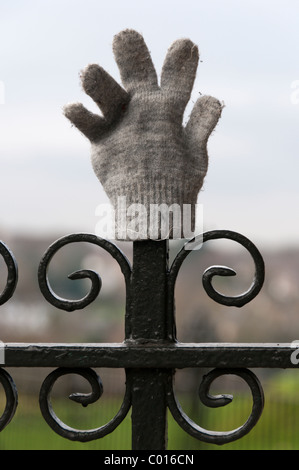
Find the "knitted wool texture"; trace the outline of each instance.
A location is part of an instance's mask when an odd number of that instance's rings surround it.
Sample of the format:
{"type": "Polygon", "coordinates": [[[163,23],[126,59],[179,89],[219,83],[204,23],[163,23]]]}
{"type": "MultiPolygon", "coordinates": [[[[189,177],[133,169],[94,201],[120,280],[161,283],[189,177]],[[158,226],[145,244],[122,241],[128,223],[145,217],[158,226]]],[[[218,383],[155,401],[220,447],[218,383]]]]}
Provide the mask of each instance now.
{"type": "MultiPolygon", "coordinates": [[[[174,42],[168,50],[162,69],[160,84],[149,52],[142,36],[134,30],[125,30],[114,36],[113,49],[116,62],[119,67],[123,88],[101,67],[94,64],[88,66],[81,75],[83,89],[95,102],[100,108],[102,115],[93,114],[81,104],[72,104],[64,107],[64,115],[91,141],[91,156],[93,168],[115,210],[116,222],[116,239],[130,239],[165,238],[153,225],[153,218],[149,217],[152,207],[164,204],[169,208],[174,205],[182,210],[189,205],[192,216],[192,228],[194,228],[194,209],[208,166],[207,141],[221,114],[222,106],[218,100],[209,96],[203,96],[195,103],[187,125],[183,127],[183,117],[186,106],[190,98],[197,70],[199,55],[197,46],[188,39],[181,39],[174,42]],[[119,200],[126,200],[125,210],[133,204],[142,204],[146,211],[142,213],[146,220],[142,230],[135,231],[134,238],[127,227],[127,221],[120,209],[119,200]]],[[[175,230],[177,221],[174,217],[166,238],[181,238],[185,235],[175,230]]]]}

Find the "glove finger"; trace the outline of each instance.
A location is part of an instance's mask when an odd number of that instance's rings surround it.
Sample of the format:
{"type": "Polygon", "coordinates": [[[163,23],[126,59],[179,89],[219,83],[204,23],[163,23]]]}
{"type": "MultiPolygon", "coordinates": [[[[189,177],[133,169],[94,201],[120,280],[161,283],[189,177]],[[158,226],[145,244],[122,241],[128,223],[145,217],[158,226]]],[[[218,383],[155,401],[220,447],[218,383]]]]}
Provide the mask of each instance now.
{"type": "Polygon", "coordinates": [[[110,123],[117,119],[120,113],[129,100],[128,94],[105,70],[101,67],[95,64],[91,64],[81,74],[81,79],[83,88],[88,95],[94,100],[101,110],[107,122],[110,123]]]}
{"type": "Polygon", "coordinates": [[[136,31],[127,29],[121,32],[114,37],[113,46],[114,55],[118,66],[123,84],[127,91],[132,92],[136,89],[144,88],[158,89],[158,85],[157,76],[150,54],[142,36],[136,31]]]}
{"type": "Polygon", "coordinates": [[[179,92],[185,104],[186,105],[190,98],[196,74],[199,57],[198,47],[189,39],[179,39],[171,45],[167,53],[163,66],[161,76],[161,89],[166,89],[179,92]]]}
{"type": "Polygon", "coordinates": [[[101,116],[94,114],[88,110],[80,103],[66,105],[63,110],[64,114],[78,129],[80,131],[91,141],[95,141],[100,138],[102,134],[106,131],[107,127],[107,123],[101,116]]]}
{"type": "Polygon", "coordinates": [[[208,163],[207,146],[207,142],[210,135],[214,129],[221,115],[223,106],[221,104],[219,100],[210,96],[203,96],[197,100],[191,113],[190,118],[186,126],[186,135],[191,153],[195,154],[199,154],[202,174],[204,176],[207,170],[208,163]]]}

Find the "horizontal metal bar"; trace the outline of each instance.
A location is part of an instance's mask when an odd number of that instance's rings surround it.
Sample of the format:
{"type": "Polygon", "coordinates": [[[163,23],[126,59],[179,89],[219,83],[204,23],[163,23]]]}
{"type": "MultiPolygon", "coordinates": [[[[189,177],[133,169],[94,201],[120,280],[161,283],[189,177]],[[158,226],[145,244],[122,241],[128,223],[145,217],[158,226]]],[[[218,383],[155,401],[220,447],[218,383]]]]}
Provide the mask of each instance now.
{"type": "Polygon", "coordinates": [[[78,343],[74,344],[66,343],[59,344],[43,343],[30,344],[22,343],[4,343],[5,361],[4,367],[85,367],[130,368],[168,368],[175,369],[191,367],[268,368],[295,368],[299,367],[296,363],[291,361],[291,355],[297,350],[288,343],[203,343],[161,343],[157,344],[115,343],[78,343]]]}

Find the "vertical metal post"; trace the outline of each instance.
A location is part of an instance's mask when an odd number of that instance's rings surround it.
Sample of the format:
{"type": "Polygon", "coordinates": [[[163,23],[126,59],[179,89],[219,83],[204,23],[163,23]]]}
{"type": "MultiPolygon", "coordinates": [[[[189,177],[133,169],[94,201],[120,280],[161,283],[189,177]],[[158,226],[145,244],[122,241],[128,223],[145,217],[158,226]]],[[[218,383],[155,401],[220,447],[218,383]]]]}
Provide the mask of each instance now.
{"type": "MultiPolygon", "coordinates": [[[[130,338],[126,339],[138,344],[151,343],[159,344],[167,341],[167,286],[168,264],[168,241],[153,241],[149,240],[134,242],[133,250],[133,266],[131,292],[130,327],[127,331],[130,331],[130,338]]],[[[167,440],[166,395],[164,387],[165,381],[165,375],[171,373],[167,370],[147,368],[145,363],[145,368],[139,369],[132,369],[130,373],[132,388],[132,449],[137,450],[162,450],[166,448],[167,440]]]]}

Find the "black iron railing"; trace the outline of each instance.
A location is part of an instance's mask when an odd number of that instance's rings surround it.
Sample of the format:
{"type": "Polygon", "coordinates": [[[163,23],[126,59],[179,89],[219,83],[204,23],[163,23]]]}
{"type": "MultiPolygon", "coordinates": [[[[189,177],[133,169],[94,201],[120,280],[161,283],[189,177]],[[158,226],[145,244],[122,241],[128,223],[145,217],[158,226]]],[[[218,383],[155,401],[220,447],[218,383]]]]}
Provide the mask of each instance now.
{"type": "MultiPolygon", "coordinates": [[[[126,289],[125,337],[123,343],[101,344],[41,344],[5,343],[5,365],[0,371],[0,379],[6,395],[6,406],[0,421],[1,431],[12,420],[16,409],[18,398],[15,384],[5,368],[10,367],[48,367],[55,368],[42,383],[40,393],[40,406],[43,417],[55,432],[65,438],[84,442],[100,438],[112,432],[122,421],[131,408],[132,426],[132,449],[161,450],[166,448],[167,434],[167,408],[177,422],[187,433],[201,441],[217,444],[224,444],[240,438],[249,432],[256,424],[262,412],[264,404],[264,393],[258,378],[249,368],[291,368],[297,366],[290,359],[293,350],[290,344],[179,343],[176,338],[175,306],[174,295],[176,280],[180,269],[187,256],[193,256],[191,246],[215,239],[230,239],[244,246],[251,255],[255,266],[254,280],[247,292],[235,297],[226,296],[214,289],[213,276],[232,276],[236,274],[232,269],[221,266],[213,266],[204,272],[202,281],[206,293],[215,301],[223,305],[240,307],[251,301],[259,292],[264,282],[264,263],[261,255],[251,241],[236,232],[218,230],[205,233],[200,237],[186,243],[169,267],[169,241],[133,241],[133,266],[116,245],[91,234],[73,234],[60,239],[50,246],[40,262],[38,275],[40,290],[47,301],[57,308],[69,311],[84,308],[96,299],[101,289],[101,277],[93,271],[81,270],[69,275],[70,279],[88,279],[92,282],[89,293],[80,300],[67,300],[56,295],[51,288],[47,274],[49,265],[54,255],[64,246],[72,243],[87,242],[106,250],[117,262],[124,276],[126,289]],[[203,429],[185,414],[174,392],[175,370],[190,367],[212,369],[203,379],[199,389],[200,400],[206,405],[212,407],[224,406],[232,401],[231,395],[213,396],[209,394],[210,386],[215,379],[226,374],[234,374],[242,378],[248,385],[252,394],[252,411],[246,422],[238,428],[228,432],[216,432],[203,429]],[[124,368],[126,372],[126,388],[122,404],[116,416],[108,423],[96,429],[82,431],[69,427],[56,416],[51,405],[51,390],[58,378],[68,374],[79,374],[89,382],[93,391],[89,394],[72,394],[69,398],[85,406],[98,400],[103,392],[103,384],[93,368],[124,368]]],[[[0,297],[0,304],[7,302],[12,296],[17,284],[18,273],[16,261],[8,248],[1,241],[0,252],[6,264],[8,273],[6,285],[0,297]]]]}

